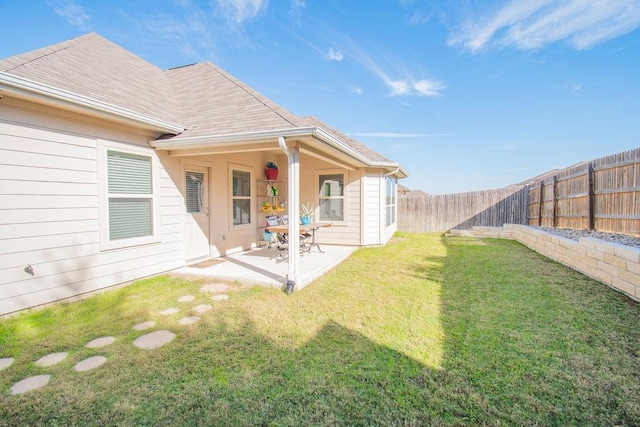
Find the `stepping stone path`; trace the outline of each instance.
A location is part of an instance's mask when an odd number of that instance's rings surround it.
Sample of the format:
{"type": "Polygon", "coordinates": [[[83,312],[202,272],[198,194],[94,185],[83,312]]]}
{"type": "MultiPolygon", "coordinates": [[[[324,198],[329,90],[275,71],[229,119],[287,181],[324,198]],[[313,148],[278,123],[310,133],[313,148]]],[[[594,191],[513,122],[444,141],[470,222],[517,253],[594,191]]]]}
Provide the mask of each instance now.
{"type": "Polygon", "coordinates": [[[149,329],[155,326],[156,322],[154,321],[145,321],[147,322],[139,323],[137,324],[132,327],[133,330],[140,331],[144,330],[149,329]]]}
{"type": "Polygon", "coordinates": [[[212,309],[212,306],[208,304],[204,304],[194,307],[192,310],[198,313],[203,313],[208,311],[212,309]]]}
{"type": "MultiPolygon", "coordinates": [[[[154,349],[170,343],[177,335],[169,330],[158,330],[140,336],[134,340],[133,345],[138,348],[148,350],[154,349]]],[[[10,389],[10,394],[20,394],[43,387],[49,383],[51,375],[46,374],[29,377],[15,383],[10,389]]],[[[77,372],[84,372],[97,368],[107,362],[107,357],[100,355],[95,355],[87,358],[75,364],[73,369],[77,372]]],[[[205,293],[218,294],[211,297],[214,301],[228,300],[229,296],[221,293],[229,289],[229,286],[223,283],[213,283],[202,286],[201,292],[205,293]]],[[[37,367],[48,367],[58,364],[68,357],[69,352],[59,352],[46,355],[34,362],[37,367]]],[[[116,337],[110,336],[106,336],[93,339],[84,346],[93,349],[106,347],[116,341],[116,337]]],[[[155,327],[156,321],[150,320],[133,325],[132,329],[136,331],[143,331],[155,327]]],[[[181,318],[178,322],[179,325],[187,325],[194,324],[201,320],[201,317],[193,315],[181,318]]],[[[0,362],[0,370],[11,367],[15,359],[11,357],[1,357],[0,362]]],[[[200,314],[211,310],[212,306],[208,304],[201,304],[191,308],[193,312],[200,314]]],[[[181,311],[178,307],[170,307],[158,313],[166,316],[175,314],[181,311]]],[[[194,295],[185,295],[178,298],[178,302],[187,303],[195,300],[194,295]]]]}
{"type": "Polygon", "coordinates": [[[12,394],[19,394],[27,392],[31,390],[36,389],[42,387],[48,383],[50,379],[51,375],[39,375],[35,376],[32,376],[17,382],[11,387],[10,392],[12,394]]]}
{"type": "Polygon", "coordinates": [[[86,371],[91,370],[100,366],[107,361],[106,357],[102,356],[94,356],[85,359],[79,362],[74,366],[74,370],[78,372],[82,372],[86,371]]]}
{"type": "Polygon", "coordinates": [[[217,293],[226,291],[229,287],[229,286],[223,283],[215,283],[211,284],[208,284],[201,287],[200,291],[202,292],[217,293]]]}
{"type": "Polygon", "coordinates": [[[0,370],[5,369],[9,367],[13,364],[14,360],[14,358],[10,357],[6,357],[4,358],[0,358],[0,370]]]}
{"type": "Polygon", "coordinates": [[[197,316],[189,316],[191,317],[186,317],[182,318],[178,321],[179,325],[187,325],[197,323],[201,318],[197,316]]]}
{"type": "Polygon", "coordinates": [[[103,337],[97,338],[93,340],[86,344],[87,349],[88,348],[101,348],[111,344],[115,341],[116,338],[111,336],[106,336],[108,337],[103,337]]]}
{"type": "Polygon", "coordinates": [[[37,366],[44,367],[52,366],[62,361],[68,356],[68,352],[60,352],[58,353],[53,353],[45,356],[36,361],[35,363],[37,366]]]}
{"type": "Polygon", "coordinates": [[[154,349],[164,345],[171,341],[175,338],[175,334],[169,331],[165,330],[160,330],[143,335],[137,338],[134,342],[134,346],[144,349],[154,349]]]}

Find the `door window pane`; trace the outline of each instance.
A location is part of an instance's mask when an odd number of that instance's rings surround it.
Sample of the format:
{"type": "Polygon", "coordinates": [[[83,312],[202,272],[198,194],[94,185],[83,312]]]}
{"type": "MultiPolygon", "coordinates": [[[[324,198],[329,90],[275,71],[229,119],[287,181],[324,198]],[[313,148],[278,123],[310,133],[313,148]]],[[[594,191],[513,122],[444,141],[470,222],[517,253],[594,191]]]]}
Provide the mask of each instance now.
{"type": "Polygon", "coordinates": [[[204,197],[204,173],[187,171],[185,176],[186,180],[186,195],[185,200],[187,213],[203,213],[204,207],[203,203],[204,197]]]}

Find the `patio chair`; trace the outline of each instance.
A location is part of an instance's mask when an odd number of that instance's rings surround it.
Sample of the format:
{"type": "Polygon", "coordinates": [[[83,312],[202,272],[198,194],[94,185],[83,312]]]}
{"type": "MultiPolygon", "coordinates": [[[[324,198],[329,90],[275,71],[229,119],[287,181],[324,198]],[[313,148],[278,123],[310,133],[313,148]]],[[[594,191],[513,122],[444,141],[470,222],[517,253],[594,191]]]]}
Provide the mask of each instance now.
{"type": "MultiPolygon", "coordinates": [[[[280,256],[280,261],[286,261],[288,257],[288,251],[289,247],[288,236],[286,233],[276,233],[272,233],[273,239],[275,245],[275,249],[270,258],[273,259],[280,256]]],[[[310,252],[312,234],[304,233],[300,235],[300,252],[301,256],[306,252],[310,252]]]]}

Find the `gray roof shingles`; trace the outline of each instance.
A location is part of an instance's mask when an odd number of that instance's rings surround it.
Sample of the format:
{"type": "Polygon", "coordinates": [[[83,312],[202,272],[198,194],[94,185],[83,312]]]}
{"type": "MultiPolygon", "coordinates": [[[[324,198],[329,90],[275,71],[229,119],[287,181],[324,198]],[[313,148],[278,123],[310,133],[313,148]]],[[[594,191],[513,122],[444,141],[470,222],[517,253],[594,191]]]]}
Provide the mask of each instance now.
{"type": "Polygon", "coordinates": [[[95,33],[90,33],[80,37],[5,59],[0,59],[0,71],[110,104],[158,119],[182,125],[187,129],[176,138],[201,137],[304,127],[318,127],[372,161],[387,162],[391,161],[353,139],[313,117],[299,118],[213,64],[206,62],[165,70],[157,67],[95,33]]]}

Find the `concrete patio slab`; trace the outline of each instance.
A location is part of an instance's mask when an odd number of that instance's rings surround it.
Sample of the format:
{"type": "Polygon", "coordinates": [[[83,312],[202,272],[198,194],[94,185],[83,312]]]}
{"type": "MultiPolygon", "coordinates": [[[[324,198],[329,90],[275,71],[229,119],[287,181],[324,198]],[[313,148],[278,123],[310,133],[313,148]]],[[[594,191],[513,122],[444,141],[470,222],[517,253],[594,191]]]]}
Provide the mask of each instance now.
{"type": "Polygon", "coordinates": [[[190,295],[186,295],[178,298],[178,302],[190,302],[194,300],[195,298],[194,296],[190,295]]]}
{"type": "Polygon", "coordinates": [[[178,313],[181,310],[178,308],[173,307],[164,310],[159,313],[162,315],[170,315],[178,313]]]}
{"type": "MultiPolygon", "coordinates": [[[[213,279],[238,281],[244,283],[265,285],[279,288],[285,286],[289,263],[278,258],[270,259],[275,249],[263,247],[249,250],[229,255],[219,258],[220,262],[208,264],[200,264],[205,267],[191,266],[184,267],[171,271],[175,274],[202,277],[213,279]]],[[[315,248],[310,252],[303,255],[300,259],[301,263],[300,267],[301,279],[296,285],[298,289],[302,288],[342,262],[358,248],[351,246],[320,245],[325,253],[321,253],[315,248]]]]}
{"type": "Polygon", "coordinates": [[[203,313],[208,311],[212,309],[212,305],[208,304],[200,304],[202,305],[195,306],[192,310],[198,313],[203,313]]]}

